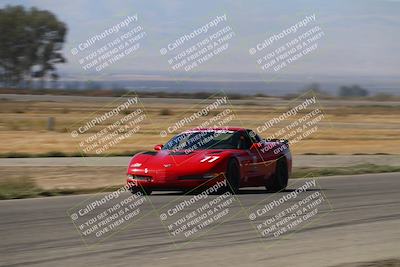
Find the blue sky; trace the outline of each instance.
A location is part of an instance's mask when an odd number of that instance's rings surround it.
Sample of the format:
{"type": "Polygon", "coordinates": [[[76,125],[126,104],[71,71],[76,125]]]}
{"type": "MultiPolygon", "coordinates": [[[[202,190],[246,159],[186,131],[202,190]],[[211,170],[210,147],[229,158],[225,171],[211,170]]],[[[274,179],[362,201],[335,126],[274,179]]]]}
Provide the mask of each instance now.
{"type": "Polygon", "coordinates": [[[0,6],[21,4],[27,7],[36,7],[49,10],[56,14],[58,18],[66,23],[69,29],[64,53],[69,62],[58,68],[63,72],[84,73],[78,62],[78,58],[71,55],[70,49],[91,36],[119,22],[128,15],[138,14],[140,24],[147,33],[147,37],[141,44],[141,48],[136,55],[126,57],[106,70],[112,73],[135,73],[139,71],[171,71],[167,62],[167,58],[160,55],[159,49],[183,34],[187,33],[204,24],[217,15],[227,14],[228,18],[227,25],[231,26],[236,35],[231,41],[227,51],[199,67],[196,71],[262,73],[252,57],[248,53],[249,48],[261,40],[294,24],[306,16],[316,14],[315,25],[319,25],[326,35],[318,44],[318,49],[285,69],[282,73],[295,74],[373,75],[384,76],[398,76],[400,72],[400,55],[399,51],[400,35],[400,1],[392,0],[352,0],[330,1],[324,0],[244,1],[210,1],[174,1],[160,0],[130,1],[72,0],[66,1],[44,0],[22,0],[0,1],[0,6]]]}

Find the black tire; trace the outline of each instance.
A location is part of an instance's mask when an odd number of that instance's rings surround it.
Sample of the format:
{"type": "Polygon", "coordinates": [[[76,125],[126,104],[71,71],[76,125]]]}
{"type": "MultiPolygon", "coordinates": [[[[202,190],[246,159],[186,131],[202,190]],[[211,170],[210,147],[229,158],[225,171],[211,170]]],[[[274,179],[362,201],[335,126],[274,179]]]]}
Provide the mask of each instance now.
{"type": "Polygon", "coordinates": [[[226,187],[227,190],[232,193],[237,194],[239,190],[240,176],[240,171],[239,164],[236,159],[231,159],[228,163],[227,171],[226,175],[227,183],[228,183],[226,187]]]}
{"type": "Polygon", "coordinates": [[[129,189],[132,194],[135,194],[140,191],[141,192],[145,195],[151,195],[152,191],[153,190],[149,188],[145,188],[136,186],[134,187],[132,187],[129,189]]]}
{"type": "Polygon", "coordinates": [[[287,187],[288,181],[288,172],[287,163],[285,158],[280,158],[277,162],[275,172],[273,178],[268,181],[266,186],[267,192],[277,192],[283,190],[287,187]]]}

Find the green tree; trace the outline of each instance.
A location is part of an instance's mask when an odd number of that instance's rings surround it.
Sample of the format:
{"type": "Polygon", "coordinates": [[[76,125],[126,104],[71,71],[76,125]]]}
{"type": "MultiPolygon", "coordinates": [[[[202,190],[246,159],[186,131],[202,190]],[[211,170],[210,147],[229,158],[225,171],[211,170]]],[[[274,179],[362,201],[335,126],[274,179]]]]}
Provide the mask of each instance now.
{"type": "Polygon", "coordinates": [[[33,8],[27,9],[21,6],[7,6],[0,10],[0,75],[2,82],[8,85],[15,85],[24,80],[30,82],[32,78],[40,78],[43,82],[45,78],[57,79],[58,75],[54,64],[67,62],[61,52],[67,30],[66,25],[58,20],[55,15],[48,11],[33,8]]]}

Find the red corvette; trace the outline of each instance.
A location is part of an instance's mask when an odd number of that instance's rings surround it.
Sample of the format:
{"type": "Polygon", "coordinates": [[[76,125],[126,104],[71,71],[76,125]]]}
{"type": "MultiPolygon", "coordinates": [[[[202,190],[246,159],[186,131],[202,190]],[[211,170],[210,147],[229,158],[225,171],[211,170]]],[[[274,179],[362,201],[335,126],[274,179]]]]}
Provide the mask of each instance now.
{"type": "Polygon", "coordinates": [[[283,140],[263,140],[252,130],[241,128],[204,128],[189,130],[177,135],[164,145],[156,145],[153,151],[144,152],[134,155],[130,161],[127,171],[127,183],[133,192],[140,190],[148,195],[154,190],[189,190],[204,185],[211,186],[226,179],[226,189],[237,194],[239,188],[248,187],[265,186],[268,191],[275,192],[286,188],[292,167],[292,158],[288,143],[283,140]]]}

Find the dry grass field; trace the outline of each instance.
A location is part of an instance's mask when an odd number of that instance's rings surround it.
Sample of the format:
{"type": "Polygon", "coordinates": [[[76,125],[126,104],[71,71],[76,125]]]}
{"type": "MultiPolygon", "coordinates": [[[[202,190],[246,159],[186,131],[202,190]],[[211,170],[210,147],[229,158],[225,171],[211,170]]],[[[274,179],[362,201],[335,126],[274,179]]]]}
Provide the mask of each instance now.
{"type": "MultiPolygon", "coordinates": [[[[0,102],[0,154],[13,153],[43,154],[51,152],[60,152],[74,154],[83,153],[79,143],[99,132],[106,127],[130,113],[132,109],[126,110],[75,138],[70,135],[72,131],[85,124],[93,118],[111,110],[127,100],[123,98],[95,98],[55,96],[53,97],[0,95],[0,102]],[[53,117],[55,121],[54,130],[48,130],[48,117],[53,117]]],[[[324,114],[324,118],[319,122],[317,131],[307,136],[292,146],[294,154],[373,154],[379,153],[392,154],[400,154],[400,102],[381,102],[346,100],[322,100],[317,102],[324,114]]],[[[146,118],[138,124],[141,128],[135,133],[106,149],[102,155],[113,153],[118,154],[150,149],[156,144],[165,143],[173,134],[161,138],[160,131],[164,130],[186,116],[192,114],[215,100],[169,99],[141,98],[142,108],[146,114],[146,118]]],[[[295,101],[270,98],[256,98],[245,100],[231,100],[228,106],[234,116],[226,125],[237,126],[256,129],[267,121],[281,114],[302,100],[295,101]]],[[[219,114],[221,110],[214,110],[192,123],[185,125],[176,132],[195,126],[219,114]]],[[[263,137],[267,137],[289,123],[286,121],[262,133],[263,137]]],[[[90,150],[87,154],[95,154],[95,150],[90,150]]],[[[307,113],[299,113],[295,119],[307,113]]]]}

